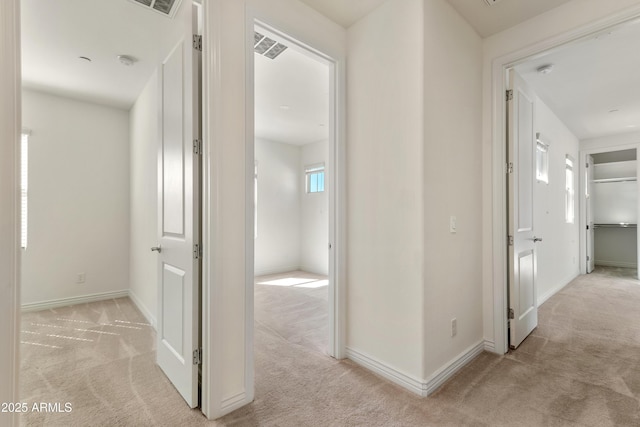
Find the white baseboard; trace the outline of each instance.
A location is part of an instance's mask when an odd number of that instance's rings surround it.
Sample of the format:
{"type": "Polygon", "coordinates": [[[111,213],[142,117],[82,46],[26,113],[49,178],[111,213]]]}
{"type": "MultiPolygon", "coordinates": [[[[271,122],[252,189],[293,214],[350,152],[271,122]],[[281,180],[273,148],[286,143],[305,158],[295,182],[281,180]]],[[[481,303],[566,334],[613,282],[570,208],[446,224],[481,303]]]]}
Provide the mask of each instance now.
{"type": "Polygon", "coordinates": [[[350,348],[346,348],[346,354],[347,358],[383,377],[397,384],[414,393],[424,397],[430,395],[435,391],[457,372],[485,350],[486,341],[482,340],[469,348],[450,361],[433,374],[428,380],[421,380],[389,366],[377,360],[372,357],[350,348]]]}
{"type": "Polygon", "coordinates": [[[300,270],[310,273],[319,275],[328,276],[329,272],[322,269],[318,269],[310,266],[304,266],[304,265],[300,267],[300,270]]]}
{"type": "Polygon", "coordinates": [[[426,386],[425,388],[427,396],[432,394],[442,385],[456,373],[480,354],[484,351],[485,341],[483,340],[468,348],[437,371],[426,381],[426,386]]]}
{"type": "Polygon", "coordinates": [[[623,268],[637,268],[637,263],[629,262],[605,261],[607,260],[595,260],[595,265],[598,266],[620,267],[623,268]]]}
{"type": "Polygon", "coordinates": [[[244,391],[224,399],[221,403],[221,416],[225,415],[251,402],[246,401],[247,394],[244,391]]]}
{"type": "Polygon", "coordinates": [[[381,362],[359,351],[346,347],[346,357],[361,366],[385,378],[390,381],[399,385],[420,396],[425,396],[424,391],[425,382],[421,380],[404,373],[381,362]]]}
{"type": "Polygon", "coordinates": [[[151,314],[151,312],[136,294],[132,290],[128,290],[129,297],[146,319],[152,326],[153,328],[157,330],[157,321],[156,317],[151,314]]]}
{"type": "Polygon", "coordinates": [[[262,276],[278,274],[301,270],[300,265],[295,265],[297,266],[288,266],[276,268],[271,268],[260,270],[255,270],[254,272],[254,276],[262,276]]]}
{"type": "Polygon", "coordinates": [[[64,298],[39,302],[22,304],[22,312],[29,312],[50,309],[64,307],[79,304],[94,302],[111,299],[127,297],[129,296],[129,290],[120,290],[122,291],[105,292],[85,295],[81,296],[64,298]]]}
{"type": "Polygon", "coordinates": [[[548,291],[544,294],[538,297],[537,303],[539,307],[546,302],[550,298],[565,287],[579,275],[578,271],[567,278],[562,280],[554,287],[548,291]]]}
{"type": "Polygon", "coordinates": [[[484,342],[484,350],[488,352],[496,353],[501,354],[501,353],[496,351],[495,344],[495,342],[494,341],[485,339],[484,342]]]}

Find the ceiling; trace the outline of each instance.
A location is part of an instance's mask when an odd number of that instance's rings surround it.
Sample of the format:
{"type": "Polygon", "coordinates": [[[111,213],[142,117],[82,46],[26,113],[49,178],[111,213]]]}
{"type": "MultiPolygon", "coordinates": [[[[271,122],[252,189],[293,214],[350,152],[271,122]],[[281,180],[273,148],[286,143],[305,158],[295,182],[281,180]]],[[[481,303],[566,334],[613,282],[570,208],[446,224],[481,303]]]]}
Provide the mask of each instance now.
{"type": "Polygon", "coordinates": [[[640,22],[621,25],[613,29],[568,45],[515,67],[516,71],[530,84],[538,95],[579,139],[591,138],[640,130],[640,50],[638,46],[640,39],[640,22]],[[535,71],[540,67],[547,64],[553,64],[552,73],[544,74],[535,71]]]}
{"type": "Polygon", "coordinates": [[[499,0],[490,6],[483,0],[447,0],[470,24],[477,32],[480,36],[484,38],[497,33],[557,7],[572,0],[499,0]]]}
{"type": "MultiPolygon", "coordinates": [[[[329,127],[329,66],[289,46],[290,47],[273,60],[254,53],[255,65],[255,133],[257,137],[297,145],[302,145],[327,139],[329,127]]],[[[271,36],[263,30],[259,32],[271,36]]]]}
{"type": "MultiPolygon", "coordinates": [[[[486,37],[511,27],[572,0],[499,0],[490,6],[483,0],[447,0],[470,24],[482,37],[486,37]]],[[[387,0],[300,0],[335,22],[347,28],[385,2],[387,0]]]]}
{"type": "Polygon", "coordinates": [[[22,37],[22,63],[23,83],[25,87],[43,90],[57,94],[127,109],[131,107],[156,67],[166,53],[162,47],[173,40],[178,40],[179,28],[176,21],[126,0],[21,0],[22,37]],[[117,55],[125,54],[138,59],[134,66],[127,67],[118,62],[117,55]],[[80,55],[91,58],[91,62],[79,59],[80,55]]]}

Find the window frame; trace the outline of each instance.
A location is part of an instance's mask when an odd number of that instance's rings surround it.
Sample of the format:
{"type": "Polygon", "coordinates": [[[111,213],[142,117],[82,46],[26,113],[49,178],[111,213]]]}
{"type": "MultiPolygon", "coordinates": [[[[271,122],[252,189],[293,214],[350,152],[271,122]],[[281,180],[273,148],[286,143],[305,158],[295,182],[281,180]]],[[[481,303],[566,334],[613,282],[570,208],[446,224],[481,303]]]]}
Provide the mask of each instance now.
{"type": "Polygon", "coordinates": [[[325,192],[326,185],[325,184],[326,180],[325,179],[326,175],[325,164],[323,163],[316,163],[318,164],[305,165],[305,192],[308,194],[314,194],[321,193],[325,192]],[[312,192],[312,180],[314,176],[322,177],[322,188],[318,189],[319,186],[316,182],[316,190],[312,192]]]}
{"type": "Polygon", "coordinates": [[[575,183],[576,175],[574,170],[575,166],[575,160],[568,153],[565,157],[565,222],[568,224],[575,224],[575,183]]]}

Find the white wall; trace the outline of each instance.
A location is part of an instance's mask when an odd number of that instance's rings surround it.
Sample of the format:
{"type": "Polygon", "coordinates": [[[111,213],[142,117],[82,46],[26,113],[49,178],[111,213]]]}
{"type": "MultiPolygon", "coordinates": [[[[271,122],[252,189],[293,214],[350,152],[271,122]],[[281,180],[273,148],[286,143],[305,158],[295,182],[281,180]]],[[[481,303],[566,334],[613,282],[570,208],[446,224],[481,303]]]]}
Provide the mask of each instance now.
{"type": "Polygon", "coordinates": [[[423,18],[423,0],[390,0],[348,29],[349,66],[347,70],[348,129],[347,160],[348,209],[347,218],[348,259],[347,344],[349,349],[409,376],[422,379],[423,323],[423,205],[423,121],[424,117],[423,18]]]}
{"type": "Polygon", "coordinates": [[[481,39],[463,18],[444,0],[424,0],[424,103],[424,217],[424,285],[425,289],[424,314],[425,323],[424,378],[430,379],[443,368],[449,366],[458,356],[470,351],[477,352],[482,341],[481,222],[481,119],[481,79],[482,51],[481,39]],[[457,218],[457,232],[453,235],[449,229],[450,215],[457,218]],[[451,338],[451,321],[457,318],[457,335],[451,338]]]}
{"type": "Polygon", "coordinates": [[[129,241],[130,246],[129,263],[129,274],[130,296],[151,323],[156,326],[157,310],[158,261],[156,253],[149,250],[158,243],[157,176],[159,129],[159,84],[158,75],[155,71],[129,112],[130,134],[130,217],[131,223],[129,241]]]}
{"type": "MultiPolygon", "coordinates": [[[[505,282],[504,272],[506,256],[500,248],[498,236],[504,227],[502,220],[505,210],[502,199],[504,195],[501,184],[504,159],[500,156],[503,142],[502,121],[500,117],[504,111],[499,103],[503,95],[494,93],[496,89],[493,65],[505,63],[503,57],[517,59],[536,52],[541,48],[531,48],[539,43],[551,47],[583,34],[581,28],[585,26],[605,26],[610,23],[619,22],[625,14],[638,12],[640,2],[636,0],[620,0],[613,2],[605,2],[598,0],[573,0],[547,12],[483,40],[483,142],[482,159],[483,169],[482,202],[483,312],[483,325],[486,348],[492,349],[504,335],[497,329],[503,329],[504,308],[502,304],[505,282]]],[[[504,348],[496,348],[496,352],[502,353],[504,348]]]]}
{"type": "MultiPolygon", "coordinates": [[[[328,192],[306,193],[304,182],[305,178],[305,166],[322,163],[327,167],[328,153],[328,141],[321,141],[305,145],[300,148],[300,164],[298,168],[300,175],[301,214],[300,247],[300,268],[305,271],[328,276],[329,265],[328,252],[329,221],[328,212],[328,192]]],[[[325,174],[332,173],[327,168],[325,174]]]]}
{"type": "Polygon", "coordinates": [[[126,111],[28,90],[23,90],[23,125],[32,131],[29,143],[29,213],[28,246],[22,257],[22,303],[26,304],[79,296],[127,290],[129,285],[128,269],[129,263],[129,132],[128,115],[126,111]],[[76,284],[76,273],[86,273],[86,284],[76,284]]]}
{"type": "Polygon", "coordinates": [[[255,276],[296,270],[300,268],[301,250],[301,207],[300,203],[302,183],[300,173],[300,147],[288,144],[261,139],[256,139],[255,148],[255,157],[257,162],[258,180],[257,238],[255,240],[255,276]]]}
{"type": "Polygon", "coordinates": [[[549,147],[549,183],[536,182],[534,191],[534,226],[536,235],[544,239],[537,244],[537,269],[538,303],[541,304],[576,277],[579,273],[579,227],[578,200],[581,194],[578,188],[579,169],[577,164],[579,151],[579,141],[547,106],[536,96],[535,103],[535,129],[546,137],[549,147]],[[565,158],[568,153],[576,161],[575,176],[575,192],[576,211],[574,224],[567,224],[565,218],[565,158]]]}

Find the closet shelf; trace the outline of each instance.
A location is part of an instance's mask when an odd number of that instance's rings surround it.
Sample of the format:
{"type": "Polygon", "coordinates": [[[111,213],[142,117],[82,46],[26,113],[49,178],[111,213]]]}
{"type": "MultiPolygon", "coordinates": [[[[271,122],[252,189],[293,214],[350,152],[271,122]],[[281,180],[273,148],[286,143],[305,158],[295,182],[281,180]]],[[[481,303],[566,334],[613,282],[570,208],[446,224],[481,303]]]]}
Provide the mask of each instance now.
{"type": "Polygon", "coordinates": [[[594,228],[637,228],[637,224],[625,223],[619,223],[615,224],[594,224],[594,228]]]}
{"type": "Polygon", "coordinates": [[[612,178],[594,179],[593,182],[596,183],[604,183],[625,182],[633,182],[637,181],[637,177],[633,176],[631,177],[624,177],[612,178]]]}

